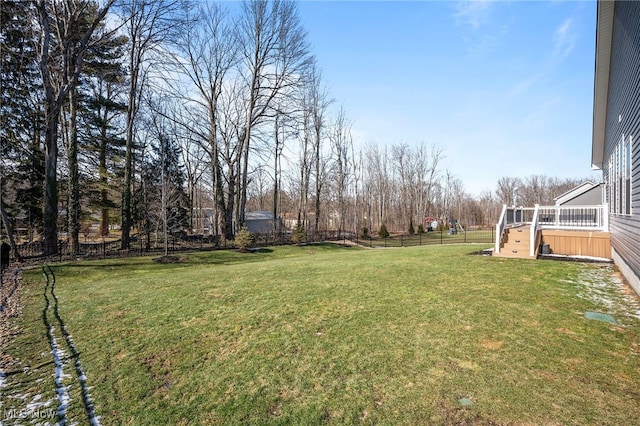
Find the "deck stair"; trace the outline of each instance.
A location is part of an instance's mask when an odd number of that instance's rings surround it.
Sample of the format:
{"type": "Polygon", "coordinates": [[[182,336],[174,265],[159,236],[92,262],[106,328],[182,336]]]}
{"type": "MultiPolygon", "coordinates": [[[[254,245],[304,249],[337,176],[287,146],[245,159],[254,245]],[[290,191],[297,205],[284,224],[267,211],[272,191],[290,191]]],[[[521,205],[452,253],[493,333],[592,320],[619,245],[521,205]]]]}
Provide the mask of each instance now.
{"type": "Polygon", "coordinates": [[[531,232],[530,225],[523,225],[505,229],[501,240],[499,253],[494,253],[494,256],[498,257],[515,258],[528,258],[532,259],[536,257],[530,255],[530,234],[531,232]]]}

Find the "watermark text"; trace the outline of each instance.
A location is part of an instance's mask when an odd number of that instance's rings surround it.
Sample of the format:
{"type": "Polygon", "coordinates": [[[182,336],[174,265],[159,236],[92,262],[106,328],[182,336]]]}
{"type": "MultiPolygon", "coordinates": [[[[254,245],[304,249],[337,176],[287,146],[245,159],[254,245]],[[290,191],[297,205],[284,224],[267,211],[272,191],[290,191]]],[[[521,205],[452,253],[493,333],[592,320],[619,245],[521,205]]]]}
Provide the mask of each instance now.
{"type": "Polygon", "coordinates": [[[54,408],[39,408],[35,409],[4,409],[4,420],[27,419],[50,419],[55,418],[57,413],[54,408]]]}

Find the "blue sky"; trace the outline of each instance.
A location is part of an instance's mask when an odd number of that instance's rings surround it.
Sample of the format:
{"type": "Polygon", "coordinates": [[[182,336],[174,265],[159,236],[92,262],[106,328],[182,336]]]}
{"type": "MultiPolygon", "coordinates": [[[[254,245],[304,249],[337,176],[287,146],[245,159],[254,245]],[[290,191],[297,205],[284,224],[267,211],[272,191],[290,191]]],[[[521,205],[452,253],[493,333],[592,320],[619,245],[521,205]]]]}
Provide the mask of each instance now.
{"type": "Polygon", "coordinates": [[[442,164],[462,180],[467,192],[476,195],[482,191],[495,189],[497,180],[502,176],[524,177],[534,174],[563,177],[599,177],[591,172],[590,166],[596,7],[595,1],[409,1],[405,2],[361,1],[301,1],[299,12],[325,81],[337,106],[343,106],[353,123],[352,132],[356,146],[424,142],[440,147],[446,157],[442,164]],[[517,161],[506,161],[514,155],[517,161]]]}

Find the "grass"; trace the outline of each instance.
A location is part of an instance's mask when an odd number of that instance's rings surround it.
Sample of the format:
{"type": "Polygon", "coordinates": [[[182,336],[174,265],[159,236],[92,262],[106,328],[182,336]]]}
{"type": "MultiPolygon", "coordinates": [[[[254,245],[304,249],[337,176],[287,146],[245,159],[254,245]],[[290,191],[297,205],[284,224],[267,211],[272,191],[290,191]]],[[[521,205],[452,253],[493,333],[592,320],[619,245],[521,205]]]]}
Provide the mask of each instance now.
{"type": "MultiPolygon", "coordinates": [[[[634,300],[623,292],[610,267],[561,262],[506,259],[472,255],[482,246],[435,246],[385,250],[369,250],[328,245],[311,245],[302,247],[280,247],[249,254],[226,251],[185,254],[180,264],[159,265],[146,258],[68,263],[54,266],[59,312],[79,352],[97,414],[103,424],[408,424],[634,424],[640,416],[640,322],[634,300]],[[585,318],[585,312],[602,312],[615,317],[616,325],[585,318]]],[[[43,323],[43,279],[38,271],[29,271],[21,289],[24,311],[17,324],[23,329],[8,351],[22,362],[13,374],[7,374],[1,408],[22,408],[39,395],[40,401],[55,400],[50,352],[43,323]]],[[[68,419],[83,422],[87,419],[78,387],[70,376],[68,419]]],[[[73,377],[71,364],[64,371],[73,377]]]]}

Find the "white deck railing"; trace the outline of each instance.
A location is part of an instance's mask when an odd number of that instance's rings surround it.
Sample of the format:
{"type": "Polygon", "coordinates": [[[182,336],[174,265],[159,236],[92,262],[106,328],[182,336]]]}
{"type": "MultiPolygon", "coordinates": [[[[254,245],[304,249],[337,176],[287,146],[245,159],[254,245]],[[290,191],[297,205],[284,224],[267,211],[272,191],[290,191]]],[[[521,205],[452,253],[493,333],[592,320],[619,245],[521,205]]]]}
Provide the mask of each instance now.
{"type": "Polygon", "coordinates": [[[608,232],[609,228],[608,211],[608,204],[588,206],[536,206],[531,208],[519,207],[508,207],[504,205],[499,221],[496,227],[496,239],[495,252],[500,253],[500,245],[504,230],[513,227],[524,225],[531,225],[530,248],[531,257],[535,255],[536,234],[539,229],[555,229],[599,231],[608,232]]]}

